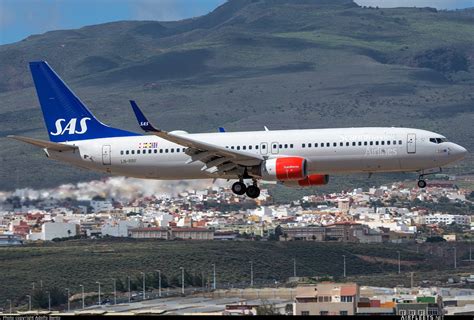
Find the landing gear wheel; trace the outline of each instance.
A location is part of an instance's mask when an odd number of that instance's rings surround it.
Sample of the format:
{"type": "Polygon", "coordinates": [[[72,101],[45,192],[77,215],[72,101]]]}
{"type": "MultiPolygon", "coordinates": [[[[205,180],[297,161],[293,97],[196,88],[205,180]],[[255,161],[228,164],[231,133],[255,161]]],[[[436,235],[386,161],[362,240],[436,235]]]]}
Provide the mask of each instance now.
{"type": "Polygon", "coordinates": [[[422,189],[426,187],[427,184],[425,180],[419,179],[421,180],[418,180],[417,184],[419,188],[423,188],[422,189]]]}
{"type": "Polygon", "coordinates": [[[256,186],[252,185],[247,187],[246,193],[248,197],[254,199],[258,197],[259,197],[260,193],[260,189],[256,186]]]}
{"type": "Polygon", "coordinates": [[[232,189],[233,193],[237,194],[238,195],[242,195],[246,193],[247,189],[246,185],[242,182],[238,181],[240,182],[236,182],[232,185],[232,189]]]}

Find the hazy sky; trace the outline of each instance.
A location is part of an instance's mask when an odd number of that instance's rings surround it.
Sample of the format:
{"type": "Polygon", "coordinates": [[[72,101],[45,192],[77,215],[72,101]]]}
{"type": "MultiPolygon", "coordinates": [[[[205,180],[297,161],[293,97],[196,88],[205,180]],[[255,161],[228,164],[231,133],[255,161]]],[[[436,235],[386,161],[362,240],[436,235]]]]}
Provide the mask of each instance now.
{"type": "MultiPolygon", "coordinates": [[[[0,0],[0,45],[18,41],[32,34],[39,34],[50,30],[78,28],[82,26],[120,20],[177,20],[206,14],[227,0],[0,0]]],[[[383,7],[404,6],[428,6],[440,9],[450,9],[474,7],[474,0],[354,0],[361,5],[366,5],[383,7]]]]}

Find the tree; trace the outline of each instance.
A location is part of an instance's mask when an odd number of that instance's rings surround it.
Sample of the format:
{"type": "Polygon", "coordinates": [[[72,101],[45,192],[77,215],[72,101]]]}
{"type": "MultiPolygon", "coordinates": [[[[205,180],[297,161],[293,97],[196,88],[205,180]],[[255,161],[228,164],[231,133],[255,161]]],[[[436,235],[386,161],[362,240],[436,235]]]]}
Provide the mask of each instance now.
{"type": "MultiPolygon", "coordinates": [[[[116,281],[116,290],[119,292],[124,292],[128,291],[128,287],[125,286],[123,281],[119,278],[116,281]]],[[[127,280],[128,282],[128,279],[127,280]]]]}
{"type": "Polygon", "coordinates": [[[46,292],[39,288],[36,288],[33,292],[31,296],[32,302],[32,307],[44,309],[48,307],[48,295],[46,292]]]}
{"type": "Polygon", "coordinates": [[[274,304],[271,304],[267,301],[269,300],[262,300],[262,304],[256,308],[257,312],[257,315],[279,315],[279,313],[276,309],[274,304]]]}
{"type": "Polygon", "coordinates": [[[55,306],[66,303],[67,301],[67,296],[65,292],[57,287],[53,287],[49,289],[51,300],[51,305],[54,306],[55,306]]]}

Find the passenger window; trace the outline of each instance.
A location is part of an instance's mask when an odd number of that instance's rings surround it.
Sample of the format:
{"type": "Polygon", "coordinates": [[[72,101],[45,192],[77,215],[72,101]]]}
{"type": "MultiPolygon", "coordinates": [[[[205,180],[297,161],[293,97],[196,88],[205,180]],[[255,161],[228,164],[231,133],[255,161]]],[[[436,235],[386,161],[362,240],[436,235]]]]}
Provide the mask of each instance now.
{"type": "Polygon", "coordinates": [[[350,143],[348,142],[346,142],[346,146],[350,146],[350,143]]]}
{"type": "Polygon", "coordinates": [[[285,144],[284,147],[286,150],[288,148],[288,144],[285,144]]]}
{"type": "Polygon", "coordinates": [[[324,143],[321,143],[321,147],[324,147],[324,143]]]}
{"type": "Polygon", "coordinates": [[[342,142],[340,142],[340,147],[343,147],[344,145],[344,143],[342,142]]]}
{"type": "Polygon", "coordinates": [[[237,146],[237,150],[240,150],[240,146],[237,146]]]}
{"type": "Polygon", "coordinates": [[[375,145],[379,145],[379,141],[377,141],[376,140],[375,145]]]}
{"type": "Polygon", "coordinates": [[[396,140],[393,140],[393,145],[396,145],[396,140]]]}
{"type": "Polygon", "coordinates": [[[390,145],[390,141],[387,141],[387,145],[390,145]]]}
{"type": "Polygon", "coordinates": [[[258,150],[259,148],[258,144],[257,146],[256,144],[255,149],[258,150]]]}
{"type": "Polygon", "coordinates": [[[352,146],[356,146],[356,142],[352,142],[352,146]]]}
{"type": "Polygon", "coordinates": [[[126,153],[126,155],[129,155],[129,150],[127,150],[126,153]]]}
{"type": "Polygon", "coordinates": [[[131,154],[135,154],[135,150],[131,150],[131,154]]]}
{"type": "Polygon", "coordinates": [[[283,148],[282,144],[280,144],[279,147],[281,150],[283,148]]]}
{"type": "Polygon", "coordinates": [[[362,144],[363,143],[359,141],[358,144],[358,146],[361,146],[362,144]]]}
{"type": "Polygon", "coordinates": [[[154,149],[154,153],[157,154],[158,150],[156,149],[154,149]]]}
{"type": "MultiPolygon", "coordinates": [[[[295,146],[292,144],[290,144],[290,148],[293,148],[295,146]]],[[[309,147],[311,147],[311,144],[309,144],[309,147]]]]}
{"type": "Polygon", "coordinates": [[[381,145],[384,145],[384,141],[381,141],[381,145]]]}
{"type": "Polygon", "coordinates": [[[315,143],[314,146],[315,147],[317,148],[318,147],[318,143],[315,143]]]}
{"type": "Polygon", "coordinates": [[[326,143],[326,146],[329,147],[330,147],[330,143],[326,143]]]}
{"type": "Polygon", "coordinates": [[[335,141],[333,144],[333,147],[336,147],[337,145],[337,143],[335,141]]]}
{"type": "Polygon", "coordinates": [[[174,153],[174,148],[171,148],[170,151],[170,153],[174,153]]]}
{"type": "Polygon", "coordinates": [[[366,141],[364,141],[364,146],[367,146],[368,144],[368,142],[366,141]]]}
{"type": "Polygon", "coordinates": [[[234,148],[234,146],[231,146],[232,151],[234,148]]]}
{"type": "Polygon", "coordinates": [[[266,145],[262,145],[262,149],[266,149],[266,145]]]}
{"type": "Polygon", "coordinates": [[[246,150],[246,146],[243,146],[242,149],[245,150],[246,150]]]}
{"type": "Polygon", "coordinates": [[[123,155],[125,153],[122,151],[120,151],[120,154],[123,155]]]}
{"type": "Polygon", "coordinates": [[[252,146],[250,144],[249,149],[250,150],[252,150],[252,146]]]}
{"type": "Polygon", "coordinates": [[[165,153],[168,153],[169,150],[167,149],[165,149],[165,153]]]}
{"type": "Polygon", "coordinates": [[[307,145],[303,143],[302,146],[302,148],[305,148],[306,146],[307,145]]]}
{"type": "Polygon", "coordinates": [[[163,153],[163,149],[160,149],[159,152],[162,153],[163,153]]]}
{"type": "Polygon", "coordinates": [[[399,144],[402,145],[402,140],[399,140],[399,144]]]}
{"type": "Polygon", "coordinates": [[[152,153],[152,149],[149,149],[148,152],[150,155],[152,153]]]}
{"type": "MultiPolygon", "coordinates": [[[[308,148],[311,148],[312,144],[310,143],[308,143],[308,148]]],[[[291,144],[291,146],[292,146],[292,145],[291,144]]]]}
{"type": "Polygon", "coordinates": [[[137,154],[140,154],[140,150],[137,150],[137,154]]]}
{"type": "Polygon", "coordinates": [[[371,147],[373,145],[373,141],[371,141],[369,143],[371,147]]]}

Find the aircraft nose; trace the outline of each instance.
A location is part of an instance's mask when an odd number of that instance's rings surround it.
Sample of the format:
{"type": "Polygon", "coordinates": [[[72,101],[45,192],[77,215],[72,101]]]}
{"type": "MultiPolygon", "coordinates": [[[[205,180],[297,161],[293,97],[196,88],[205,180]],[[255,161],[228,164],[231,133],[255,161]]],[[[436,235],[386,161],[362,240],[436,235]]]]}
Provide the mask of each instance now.
{"type": "Polygon", "coordinates": [[[461,146],[456,144],[454,150],[454,154],[455,154],[457,158],[462,159],[466,156],[468,152],[465,148],[461,146]]]}

